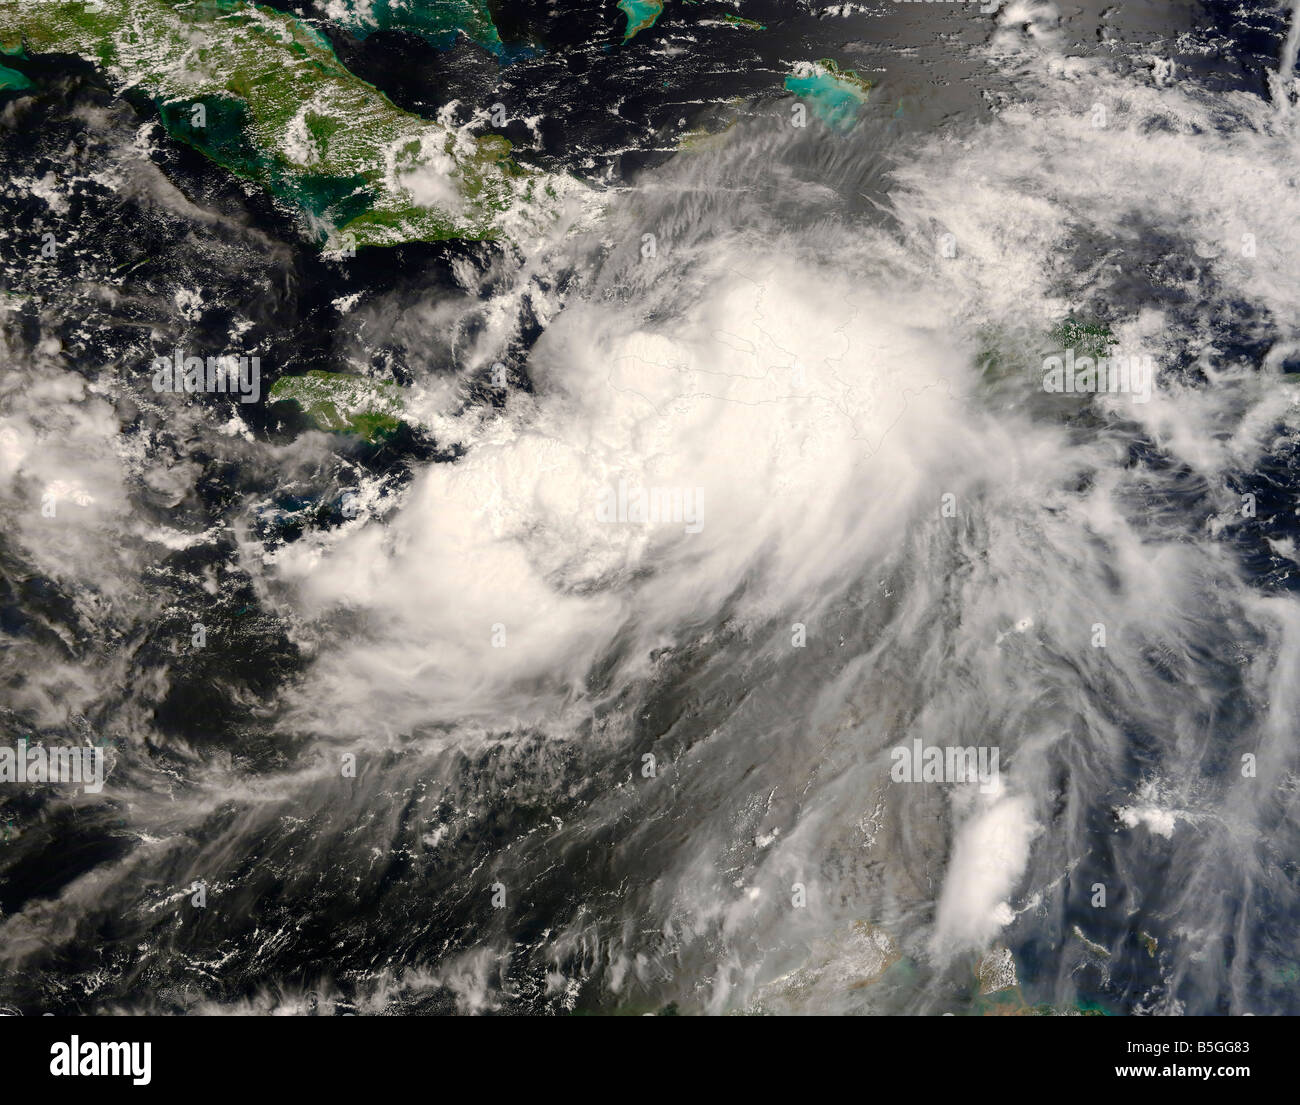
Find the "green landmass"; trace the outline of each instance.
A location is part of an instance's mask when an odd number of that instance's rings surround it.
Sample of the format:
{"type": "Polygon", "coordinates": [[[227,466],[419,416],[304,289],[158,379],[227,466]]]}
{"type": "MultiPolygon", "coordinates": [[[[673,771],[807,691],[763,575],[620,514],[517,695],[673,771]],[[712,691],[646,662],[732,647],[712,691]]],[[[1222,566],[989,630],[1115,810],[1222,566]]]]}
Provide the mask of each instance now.
{"type": "Polygon", "coordinates": [[[810,102],[819,118],[832,129],[843,132],[852,128],[872,86],[872,82],[851,70],[841,70],[833,59],[822,59],[814,63],[800,63],[792,74],[786,76],[784,82],[785,89],[810,102]]]}
{"type": "Polygon", "coordinates": [[[664,0],[618,0],[617,7],[627,16],[627,26],[623,40],[624,44],[639,32],[652,26],[662,14],[664,7],[664,0]]]}
{"type": "Polygon", "coordinates": [[[314,370],[300,376],[282,377],[271,388],[268,398],[270,402],[294,401],[318,428],[331,432],[356,434],[371,442],[379,441],[394,434],[401,424],[403,405],[398,385],[348,374],[314,370]]]}
{"type": "Polygon", "coordinates": [[[556,194],[549,177],[514,164],[504,136],[475,137],[397,108],[383,93],[346,70],[322,35],[295,17],[239,0],[26,0],[0,4],[0,48],[8,54],[71,54],[94,62],[121,93],[153,101],[168,132],[236,175],[257,182],[300,215],[306,229],[331,250],[414,241],[498,237],[512,212],[530,213],[556,194]]]}
{"type": "Polygon", "coordinates": [[[766,26],[756,21],[733,14],[727,13],[721,17],[723,21],[737,27],[758,30],[767,30],[766,26]]]}
{"type": "Polygon", "coordinates": [[[1103,357],[1118,340],[1107,325],[1099,323],[1082,322],[1072,318],[1068,318],[1053,329],[1048,337],[1063,350],[1074,350],[1077,356],[1103,357]]]}

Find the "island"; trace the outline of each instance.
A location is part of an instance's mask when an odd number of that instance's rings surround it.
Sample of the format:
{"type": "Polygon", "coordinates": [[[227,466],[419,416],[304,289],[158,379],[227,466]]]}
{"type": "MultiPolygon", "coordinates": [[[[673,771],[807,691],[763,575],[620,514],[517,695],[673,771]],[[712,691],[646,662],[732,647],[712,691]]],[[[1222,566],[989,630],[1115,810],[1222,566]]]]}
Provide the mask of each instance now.
{"type": "Polygon", "coordinates": [[[384,94],[346,69],[320,32],[291,15],[242,0],[32,0],[0,6],[0,60],[13,62],[36,54],[73,55],[94,63],[120,94],[152,102],[167,133],[233,173],[266,188],[326,250],[344,254],[360,246],[407,242],[508,237],[552,209],[567,181],[514,163],[509,141],[500,135],[478,136],[397,108],[384,94]]]}
{"type": "Polygon", "coordinates": [[[618,0],[617,8],[627,16],[627,27],[623,38],[624,44],[639,32],[652,26],[662,14],[664,7],[664,0],[618,0]]]}
{"type": "Polygon", "coordinates": [[[403,406],[398,384],[344,373],[312,370],[302,375],[280,377],[269,391],[269,403],[294,402],[318,428],[329,432],[355,434],[372,443],[387,439],[400,428],[403,406]]]}

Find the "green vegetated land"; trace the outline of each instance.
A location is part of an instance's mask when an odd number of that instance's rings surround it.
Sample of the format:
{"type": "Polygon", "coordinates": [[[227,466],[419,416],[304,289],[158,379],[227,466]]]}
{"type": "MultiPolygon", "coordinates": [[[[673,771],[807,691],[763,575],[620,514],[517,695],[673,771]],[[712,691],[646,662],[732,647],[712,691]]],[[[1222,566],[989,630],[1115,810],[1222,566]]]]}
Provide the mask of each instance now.
{"type": "Polygon", "coordinates": [[[1108,355],[1109,351],[1118,341],[1109,327],[1101,323],[1089,322],[1068,318],[1053,329],[1049,337],[1061,350],[1074,350],[1077,356],[1103,357],[1108,355]]]}
{"type": "Polygon", "coordinates": [[[341,373],[313,370],[303,375],[279,378],[269,392],[269,402],[291,401],[297,404],[318,428],[332,432],[355,434],[371,442],[377,442],[392,435],[400,427],[403,405],[400,390],[397,384],[341,373]]]}
{"type": "MultiPolygon", "coordinates": [[[[504,235],[511,214],[540,214],[555,193],[555,178],[518,166],[510,157],[510,143],[501,135],[473,136],[402,110],[343,66],[324,37],[295,17],[241,0],[3,0],[0,4],[0,48],[10,61],[35,54],[74,55],[95,62],[122,93],[147,96],[156,104],[167,132],[239,176],[257,182],[299,214],[306,228],[330,249],[459,238],[483,239],[504,235]]],[[[0,70],[0,87],[14,88],[12,70],[0,70]]]]}

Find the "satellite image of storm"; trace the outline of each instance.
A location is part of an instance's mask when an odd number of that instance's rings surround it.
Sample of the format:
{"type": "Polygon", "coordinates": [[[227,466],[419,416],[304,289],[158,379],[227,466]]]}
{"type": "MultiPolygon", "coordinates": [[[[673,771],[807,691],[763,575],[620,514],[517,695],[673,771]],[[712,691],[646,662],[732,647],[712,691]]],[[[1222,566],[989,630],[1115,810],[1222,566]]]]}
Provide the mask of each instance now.
{"type": "MultiPolygon", "coordinates": [[[[12,1018],[525,1016],[1262,1017],[1300,1013],[1300,2],[1243,0],[0,0],[0,1012],[12,1018]]],[[[56,1045],[51,1074],[106,1073],[77,1036],[56,1045]]]]}

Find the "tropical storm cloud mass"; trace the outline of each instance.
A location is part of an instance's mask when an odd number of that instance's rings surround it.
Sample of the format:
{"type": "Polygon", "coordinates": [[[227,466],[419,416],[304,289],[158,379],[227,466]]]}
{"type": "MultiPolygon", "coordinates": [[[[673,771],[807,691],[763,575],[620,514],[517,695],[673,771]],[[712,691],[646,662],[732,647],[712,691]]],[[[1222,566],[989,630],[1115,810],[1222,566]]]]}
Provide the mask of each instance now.
{"type": "Polygon", "coordinates": [[[9,1014],[479,1014],[1263,1015],[1300,1013],[1300,6],[1253,0],[1010,0],[938,4],[801,0],[407,0],[0,0],[0,1005],[9,1014]]]}

